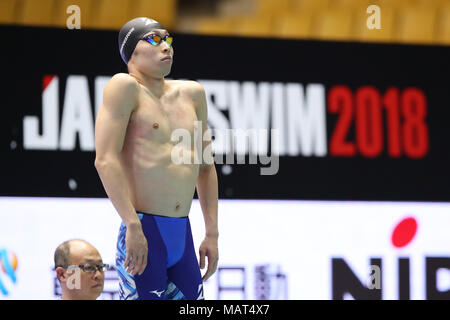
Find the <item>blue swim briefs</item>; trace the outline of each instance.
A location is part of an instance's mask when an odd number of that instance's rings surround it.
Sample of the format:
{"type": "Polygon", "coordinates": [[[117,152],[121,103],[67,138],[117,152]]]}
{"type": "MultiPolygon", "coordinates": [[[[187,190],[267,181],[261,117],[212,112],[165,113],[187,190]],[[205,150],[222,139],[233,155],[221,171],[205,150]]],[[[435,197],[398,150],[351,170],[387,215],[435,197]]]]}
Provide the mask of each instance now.
{"type": "Polygon", "coordinates": [[[141,222],[143,231],[148,243],[148,251],[147,266],[141,275],[137,274],[133,276],[127,273],[123,265],[126,258],[126,227],[123,221],[120,227],[117,244],[116,265],[119,277],[119,294],[121,300],[203,300],[203,285],[199,266],[194,247],[189,218],[168,217],[145,213],[137,212],[139,218],[141,222]]]}

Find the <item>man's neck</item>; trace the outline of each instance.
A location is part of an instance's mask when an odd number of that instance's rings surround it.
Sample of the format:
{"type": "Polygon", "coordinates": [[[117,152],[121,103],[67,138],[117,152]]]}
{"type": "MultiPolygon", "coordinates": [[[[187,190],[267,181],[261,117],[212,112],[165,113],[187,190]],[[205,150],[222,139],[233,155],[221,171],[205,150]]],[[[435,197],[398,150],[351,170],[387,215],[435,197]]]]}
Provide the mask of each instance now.
{"type": "Polygon", "coordinates": [[[94,300],[96,299],[92,299],[85,296],[73,296],[69,294],[68,293],[63,291],[62,293],[61,300],[94,300]]]}
{"type": "Polygon", "coordinates": [[[75,299],[69,295],[65,292],[63,291],[62,293],[61,300],[77,300],[75,299]]]}
{"type": "Polygon", "coordinates": [[[130,75],[134,77],[138,82],[150,91],[150,93],[159,98],[164,94],[165,84],[165,80],[162,76],[162,78],[157,78],[146,76],[141,73],[137,72],[133,71],[135,72],[130,72],[130,75]]]}

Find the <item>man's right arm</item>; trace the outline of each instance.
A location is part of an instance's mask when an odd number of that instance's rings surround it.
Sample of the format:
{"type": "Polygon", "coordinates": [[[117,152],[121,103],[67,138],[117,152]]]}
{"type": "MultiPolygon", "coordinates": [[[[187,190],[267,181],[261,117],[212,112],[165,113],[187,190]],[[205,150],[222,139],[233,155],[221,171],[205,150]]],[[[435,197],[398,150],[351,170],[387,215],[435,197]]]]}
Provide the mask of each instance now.
{"type": "Polygon", "coordinates": [[[132,78],[125,74],[117,74],[111,78],[105,87],[103,97],[103,103],[99,110],[95,126],[95,140],[96,154],[95,165],[104,186],[106,193],[126,225],[139,222],[135,210],[132,206],[126,180],[119,159],[119,155],[122,149],[130,116],[137,104],[138,88],[137,82],[132,78]]]}
{"type": "Polygon", "coordinates": [[[120,153],[122,149],[129,120],[133,111],[137,107],[138,99],[139,85],[135,79],[126,74],[115,74],[105,87],[103,97],[103,103],[100,108],[96,119],[95,130],[95,138],[96,154],[95,165],[106,192],[113,205],[127,227],[127,252],[126,267],[130,261],[130,269],[135,269],[136,273],[142,273],[146,265],[147,243],[143,239],[142,226],[131,201],[127,182],[119,157],[120,153]]]}

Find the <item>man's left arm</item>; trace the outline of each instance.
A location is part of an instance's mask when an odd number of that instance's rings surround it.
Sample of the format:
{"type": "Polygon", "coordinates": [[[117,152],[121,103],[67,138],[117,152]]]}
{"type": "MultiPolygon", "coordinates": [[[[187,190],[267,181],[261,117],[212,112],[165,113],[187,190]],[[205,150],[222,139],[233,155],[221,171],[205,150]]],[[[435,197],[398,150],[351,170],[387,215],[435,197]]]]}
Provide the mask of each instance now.
{"type": "Polygon", "coordinates": [[[205,266],[205,257],[208,257],[208,267],[203,279],[205,281],[211,277],[216,271],[218,262],[218,193],[218,181],[212,153],[211,136],[207,123],[207,103],[204,89],[198,82],[193,82],[193,96],[198,119],[200,121],[202,137],[198,137],[202,142],[201,154],[198,155],[201,161],[197,183],[197,192],[204,218],[206,235],[200,247],[200,267],[202,270],[205,266]]]}

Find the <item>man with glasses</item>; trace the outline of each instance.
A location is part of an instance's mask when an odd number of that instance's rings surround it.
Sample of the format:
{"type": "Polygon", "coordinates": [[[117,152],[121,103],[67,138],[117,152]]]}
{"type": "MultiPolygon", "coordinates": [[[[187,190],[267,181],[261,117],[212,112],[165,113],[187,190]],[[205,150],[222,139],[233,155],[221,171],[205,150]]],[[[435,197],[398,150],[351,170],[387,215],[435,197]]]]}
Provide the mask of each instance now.
{"type": "Polygon", "coordinates": [[[170,73],[174,55],[173,38],[165,28],[155,20],[144,18],[136,18],[126,23],[119,32],[119,52],[128,69],[128,73],[120,73],[113,76],[104,89],[103,102],[99,110],[95,125],[96,153],[95,165],[108,196],[123,221],[118,235],[116,262],[120,285],[119,292],[121,299],[183,299],[194,300],[203,299],[203,280],[207,280],[216,271],[218,260],[218,227],[217,222],[218,192],[217,177],[211,150],[211,138],[207,135],[198,138],[199,144],[185,142],[180,150],[173,139],[174,131],[187,133],[189,141],[194,141],[194,132],[208,133],[206,96],[204,89],[197,81],[165,80],[166,76],[170,73]],[[204,218],[206,235],[199,249],[200,266],[195,252],[188,215],[196,187],[204,218]],[[205,258],[209,259],[208,266],[203,278],[199,270],[205,268],[205,258]],[[176,158],[181,152],[184,161],[178,162],[176,158]]]}
{"type": "Polygon", "coordinates": [[[83,240],[69,240],[58,246],[54,255],[54,260],[57,277],[60,282],[62,291],[62,300],[96,300],[103,290],[104,284],[104,273],[107,269],[109,265],[103,264],[102,259],[97,249],[87,242],[83,240]]]}

